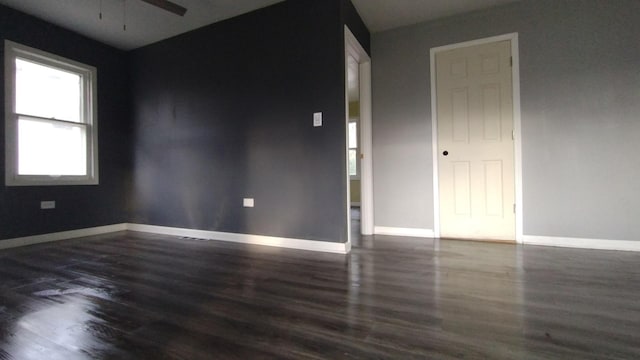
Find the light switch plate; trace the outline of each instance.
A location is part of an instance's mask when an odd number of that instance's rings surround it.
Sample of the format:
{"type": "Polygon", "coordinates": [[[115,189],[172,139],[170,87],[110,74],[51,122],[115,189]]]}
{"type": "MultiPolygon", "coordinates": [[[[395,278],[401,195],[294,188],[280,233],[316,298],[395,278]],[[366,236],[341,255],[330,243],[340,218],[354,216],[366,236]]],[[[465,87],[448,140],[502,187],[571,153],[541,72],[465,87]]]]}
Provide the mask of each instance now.
{"type": "Polygon", "coordinates": [[[244,198],[243,201],[243,206],[246,207],[254,207],[254,199],[252,198],[244,198]]]}
{"type": "Polygon", "coordinates": [[[322,125],[323,120],[322,117],[322,112],[317,112],[313,114],[313,126],[316,127],[321,127],[322,125]]]}
{"type": "Polygon", "coordinates": [[[40,208],[43,209],[55,209],[56,205],[56,202],[54,201],[41,201],[40,204],[40,208]]]}

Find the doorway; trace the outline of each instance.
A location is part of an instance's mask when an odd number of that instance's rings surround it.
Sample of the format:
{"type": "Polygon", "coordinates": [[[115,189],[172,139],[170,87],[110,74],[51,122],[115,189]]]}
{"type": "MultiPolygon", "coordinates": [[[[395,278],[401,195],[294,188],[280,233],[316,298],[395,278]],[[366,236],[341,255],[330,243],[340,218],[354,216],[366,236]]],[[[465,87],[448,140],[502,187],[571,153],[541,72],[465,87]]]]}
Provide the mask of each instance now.
{"type": "Polygon", "coordinates": [[[346,107],[345,111],[347,175],[347,204],[348,241],[351,242],[352,234],[373,235],[373,198],[372,165],[371,114],[371,61],[369,56],[350,30],[345,25],[345,99],[346,107]],[[352,229],[352,224],[360,229],[352,229]]]}
{"type": "Polygon", "coordinates": [[[352,240],[361,234],[361,227],[360,223],[361,213],[361,177],[362,167],[360,161],[361,148],[360,131],[360,92],[359,79],[360,77],[359,64],[352,54],[347,54],[347,74],[348,120],[348,164],[349,186],[349,195],[351,232],[352,240]]]}
{"type": "Polygon", "coordinates": [[[519,91],[513,57],[517,50],[517,34],[497,37],[431,49],[434,156],[434,229],[437,237],[507,241],[517,241],[521,222],[516,215],[520,190],[519,131],[519,91]]]}

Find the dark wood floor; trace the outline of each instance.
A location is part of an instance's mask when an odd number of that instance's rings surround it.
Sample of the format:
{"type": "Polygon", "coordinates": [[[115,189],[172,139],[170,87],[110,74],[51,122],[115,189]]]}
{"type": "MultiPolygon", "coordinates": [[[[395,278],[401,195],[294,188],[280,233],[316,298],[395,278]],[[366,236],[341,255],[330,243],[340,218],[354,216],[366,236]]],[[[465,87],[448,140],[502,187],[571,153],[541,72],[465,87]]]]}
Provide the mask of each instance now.
{"type": "Polygon", "coordinates": [[[346,256],[127,232],[0,251],[0,359],[443,359],[640,359],[640,253],[594,251],[376,236],[356,239],[357,246],[346,256]]]}

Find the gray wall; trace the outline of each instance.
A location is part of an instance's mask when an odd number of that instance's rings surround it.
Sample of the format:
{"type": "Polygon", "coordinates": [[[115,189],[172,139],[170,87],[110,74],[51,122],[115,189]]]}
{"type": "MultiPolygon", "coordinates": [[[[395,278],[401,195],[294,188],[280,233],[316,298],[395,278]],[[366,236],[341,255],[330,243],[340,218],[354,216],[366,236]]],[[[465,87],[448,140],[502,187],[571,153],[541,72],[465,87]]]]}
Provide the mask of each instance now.
{"type": "Polygon", "coordinates": [[[433,47],[513,32],[519,33],[522,118],[524,221],[524,235],[640,240],[640,227],[636,226],[640,213],[640,118],[640,0],[542,0],[526,1],[372,35],[374,178],[375,220],[376,226],[407,227],[433,229],[433,210],[429,50],[433,47]]]}

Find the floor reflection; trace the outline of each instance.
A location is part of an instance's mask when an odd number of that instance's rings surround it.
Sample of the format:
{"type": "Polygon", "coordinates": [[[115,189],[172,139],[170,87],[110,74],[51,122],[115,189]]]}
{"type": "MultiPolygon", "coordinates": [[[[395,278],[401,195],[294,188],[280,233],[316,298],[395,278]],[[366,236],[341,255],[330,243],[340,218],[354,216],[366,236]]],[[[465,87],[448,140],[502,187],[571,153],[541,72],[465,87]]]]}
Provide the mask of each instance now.
{"type": "Polygon", "coordinates": [[[82,288],[75,289],[50,289],[38,291],[32,294],[43,299],[35,303],[22,305],[33,309],[14,321],[11,326],[10,335],[4,338],[4,343],[2,347],[12,359],[80,359],[91,358],[90,354],[96,354],[111,346],[96,335],[104,325],[104,321],[92,314],[96,312],[96,305],[90,297],[103,297],[104,293],[92,289],[82,288]],[[51,351],[52,347],[57,351],[51,351]]]}
{"type": "Polygon", "coordinates": [[[437,262],[437,284],[436,293],[438,312],[442,320],[442,331],[470,339],[470,347],[475,345],[480,349],[488,342],[492,342],[497,348],[496,353],[507,358],[513,358],[521,355],[522,344],[513,343],[513,334],[522,333],[523,325],[522,250],[520,246],[506,244],[476,243],[469,241],[443,240],[440,244],[436,254],[437,262]]]}

